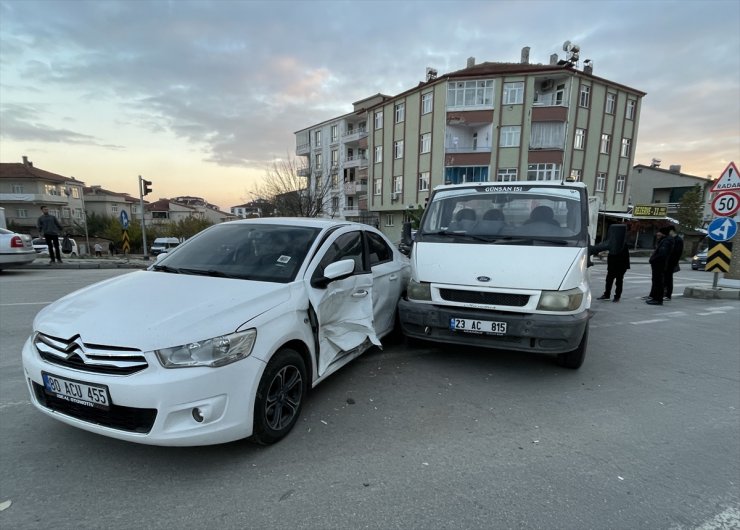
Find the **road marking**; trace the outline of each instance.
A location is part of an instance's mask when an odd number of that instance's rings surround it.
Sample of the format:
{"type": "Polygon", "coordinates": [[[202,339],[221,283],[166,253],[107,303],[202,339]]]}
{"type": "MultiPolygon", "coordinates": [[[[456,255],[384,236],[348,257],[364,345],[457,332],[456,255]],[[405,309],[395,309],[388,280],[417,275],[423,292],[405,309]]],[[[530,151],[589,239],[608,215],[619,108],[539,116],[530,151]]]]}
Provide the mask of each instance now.
{"type": "Polygon", "coordinates": [[[665,322],[669,320],[667,319],[655,319],[651,320],[634,322],[630,322],[630,324],[637,325],[650,324],[654,323],[665,322]]]}

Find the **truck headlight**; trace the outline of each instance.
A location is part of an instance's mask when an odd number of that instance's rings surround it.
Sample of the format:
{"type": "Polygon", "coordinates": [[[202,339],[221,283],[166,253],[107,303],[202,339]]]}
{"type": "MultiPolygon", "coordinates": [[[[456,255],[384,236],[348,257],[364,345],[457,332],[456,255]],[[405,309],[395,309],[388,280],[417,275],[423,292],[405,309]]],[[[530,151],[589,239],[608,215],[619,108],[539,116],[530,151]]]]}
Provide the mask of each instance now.
{"type": "Polygon", "coordinates": [[[431,288],[430,283],[426,282],[418,282],[412,279],[410,279],[407,288],[407,297],[409,300],[428,301],[432,301],[431,294],[431,288]]]}
{"type": "Polygon", "coordinates": [[[572,311],[578,309],[582,302],[584,294],[580,289],[576,288],[566,291],[543,291],[537,307],[538,310],[553,311],[572,311]]]}
{"type": "Polygon", "coordinates": [[[216,367],[227,365],[250,355],[256,338],[256,329],[251,329],[246,331],[217,337],[201,341],[194,342],[175,347],[156,350],[154,351],[163,367],[168,368],[193,367],[197,366],[216,367]]]}

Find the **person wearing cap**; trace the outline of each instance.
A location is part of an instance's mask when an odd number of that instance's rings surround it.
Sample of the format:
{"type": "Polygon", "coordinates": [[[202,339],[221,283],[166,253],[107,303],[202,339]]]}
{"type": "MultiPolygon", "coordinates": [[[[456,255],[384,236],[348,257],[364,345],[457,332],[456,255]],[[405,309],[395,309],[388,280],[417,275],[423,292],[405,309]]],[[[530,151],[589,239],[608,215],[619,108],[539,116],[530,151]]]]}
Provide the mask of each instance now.
{"type": "Polygon", "coordinates": [[[672,251],[669,257],[665,272],[664,285],[665,290],[664,297],[664,301],[670,301],[672,297],[673,287],[673,275],[680,270],[679,262],[682,257],[684,247],[682,238],[678,236],[673,226],[669,226],[670,230],[667,239],[672,239],[672,251]]]}
{"type": "Polygon", "coordinates": [[[649,260],[651,267],[651,290],[646,302],[648,305],[663,305],[664,292],[665,286],[665,275],[673,247],[673,239],[668,237],[672,228],[671,226],[666,226],[659,229],[659,231],[656,235],[656,247],[649,260]]]}

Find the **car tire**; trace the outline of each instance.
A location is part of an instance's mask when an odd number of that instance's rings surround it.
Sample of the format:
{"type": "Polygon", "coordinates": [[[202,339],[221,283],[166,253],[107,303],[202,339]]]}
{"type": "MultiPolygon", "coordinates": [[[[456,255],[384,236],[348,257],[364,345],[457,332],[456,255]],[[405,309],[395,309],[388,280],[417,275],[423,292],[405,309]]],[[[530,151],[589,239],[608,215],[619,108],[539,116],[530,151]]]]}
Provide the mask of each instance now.
{"type": "Polygon", "coordinates": [[[305,363],[300,354],[294,350],[286,348],[277,352],[270,360],[262,376],[256,393],[252,441],[262,445],[267,445],[275,443],[287,435],[296,423],[300,414],[307,391],[308,385],[305,363]]]}
{"type": "Polygon", "coordinates": [[[587,347],[589,329],[587,325],[582,338],[577,348],[571,351],[559,354],[556,358],[557,364],[563,367],[571,369],[576,369],[580,368],[584,360],[587,347]]]}

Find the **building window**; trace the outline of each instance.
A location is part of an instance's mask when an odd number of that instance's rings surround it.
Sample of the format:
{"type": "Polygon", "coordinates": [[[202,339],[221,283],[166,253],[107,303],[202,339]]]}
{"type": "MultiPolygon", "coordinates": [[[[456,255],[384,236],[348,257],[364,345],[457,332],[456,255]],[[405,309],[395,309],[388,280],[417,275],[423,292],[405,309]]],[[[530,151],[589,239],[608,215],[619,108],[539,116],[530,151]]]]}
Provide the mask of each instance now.
{"type": "Polygon", "coordinates": [[[430,172],[421,172],[419,174],[418,187],[418,191],[428,191],[429,189],[430,172]]]}
{"type": "Polygon", "coordinates": [[[595,191],[599,192],[603,192],[605,191],[606,183],[606,173],[601,172],[597,174],[595,191]]]}
{"type": "Polygon", "coordinates": [[[399,159],[403,158],[404,144],[404,140],[394,141],[394,157],[395,159],[399,159]]]}
{"type": "Polygon", "coordinates": [[[373,194],[377,196],[381,195],[382,191],[382,179],[378,178],[377,178],[375,179],[374,180],[374,185],[373,194]]]}
{"type": "Polygon", "coordinates": [[[318,172],[322,170],[322,155],[321,153],[317,153],[316,155],[315,153],[315,168],[318,172]]]}
{"type": "Polygon", "coordinates": [[[338,187],[338,174],[336,173],[332,173],[331,178],[331,185],[332,189],[337,189],[338,187]]]}
{"type": "Polygon", "coordinates": [[[565,122],[536,122],[532,123],[531,133],[529,146],[533,149],[547,149],[551,148],[564,149],[565,131],[565,122]]]}
{"type": "Polygon", "coordinates": [[[336,168],[338,166],[339,162],[339,154],[338,149],[332,149],[331,154],[331,164],[332,168],[336,168]]]}
{"type": "Polygon", "coordinates": [[[600,153],[605,154],[609,154],[610,150],[611,139],[611,135],[605,133],[601,135],[600,152],[600,153]]]}
{"type": "Polygon", "coordinates": [[[382,156],[382,146],[375,146],[374,151],[374,162],[378,163],[382,161],[383,157],[382,156]]]}
{"type": "Polygon", "coordinates": [[[22,184],[13,184],[12,187],[12,193],[16,194],[20,194],[24,192],[24,188],[22,184]]]}
{"type": "Polygon", "coordinates": [[[630,157],[631,149],[631,139],[627,138],[622,138],[622,141],[620,155],[622,157],[628,158],[630,157]]]}
{"type": "Polygon", "coordinates": [[[615,114],[616,106],[616,94],[612,93],[607,93],[606,100],[606,107],[605,112],[608,114],[615,114]]]}
{"type": "Polygon", "coordinates": [[[405,119],[405,103],[402,102],[395,105],[395,123],[400,123],[404,121],[405,119]]]}
{"type": "Polygon", "coordinates": [[[80,197],[80,189],[76,187],[73,187],[71,190],[72,197],[76,199],[79,199],[80,197]]]}
{"type": "Polygon", "coordinates": [[[333,197],[331,201],[331,204],[332,214],[336,214],[339,208],[339,198],[337,197],[333,197]]]}
{"type": "Polygon", "coordinates": [[[333,142],[337,142],[338,140],[338,125],[332,125],[331,128],[331,141],[333,142]]]}
{"type": "Polygon", "coordinates": [[[421,98],[422,108],[422,114],[427,114],[432,112],[433,106],[433,92],[428,92],[424,94],[423,93],[421,98]]]}
{"type": "Polygon", "coordinates": [[[541,163],[539,164],[532,164],[528,165],[527,180],[532,181],[541,181],[560,180],[560,165],[553,163],[541,163]]]}
{"type": "Polygon", "coordinates": [[[62,217],[63,219],[67,219],[71,218],[71,212],[70,208],[67,207],[63,207],[62,210],[62,217]]]}
{"type": "Polygon", "coordinates": [[[119,210],[119,209],[118,205],[112,205],[111,208],[112,213],[114,214],[118,214],[119,210]]]}
{"type": "Polygon", "coordinates": [[[515,168],[499,168],[497,174],[497,178],[495,179],[499,182],[510,182],[517,181],[518,177],[517,176],[518,170],[515,168]]]}
{"type": "Polygon", "coordinates": [[[574,145],[574,149],[582,150],[585,148],[585,144],[586,130],[581,128],[576,128],[575,133],[574,145]]]}
{"type": "Polygon", "coordinates": [[[402,177],[403,176],[399,175],[393,177],[393,187],[392,192],[395,193],[401,193],[402,191],[402,177]]]}
{"type": "Polygon", "coordinates": [[[76,219],[81,220],[82,220],[83,216],[83,210],[78,208],[79,209],[75,209],[74,215],[76,219]]]}
{"type": "Polygon", "coordinates": [[[634,121],[636,105],[636,100],[630,99],[627,100],[626,113],[626,118],[634,121]]]}
{"type": "Polygon", "coordinates": [[[55,185],[51,185],[47,184],[45,185],[44,186],[44,193],[47,195],[57,196],[61,194],[59,192],[55,185]]]}
{"type": "Polygon", "coordinates": [[[385,217],[385,226],[390,227],[394,226],[394,218],[393,214],[387,214],[385,217]]]}
{"type": "Polygon", "coordinates": [[[320,147],[321,145],[321,133],[322,131],[318,130],[320,131],[315,131],[314,136],[315,143],[315,147],[320,147]]]}
{"type": "Polygon", "coordinates": [[[500,147],[518,147],[520,144],[521,126],[503,126],[500,130],[500,147]]]}
{"type": "Polygon", "coordinates": [[[508,83],[504,83],[503,88],[503,104],[507,105],[518,104],[523,104],[524,86],[524,82],[510,82],[508,83]]]}
{"type": "Polygon", "coordinates": [[[582,170],[578,169],[572,169],[570,173],[570,180],[578,182],[582,182],[582,170]]]}
{"type": "Polygon", "coordinates": [[[489,181],[488,176],[489,166],[454,166],[445,168],[445,184],[454,184],[470,182],[485,182],[489,181]]]}
{"type": "Polygon", "coordinates": [[[579,106],[582,107],[589,108],[590,104],[590,97],[591,87],[586,85],[580,87],[579,101],[579,106]]]}
{"type": "Polygon", "coordinates": [[[448,83],[447,103],[448,107],[470,107],[493,106],[493,80],[474,80],[470,81],[455,81],[448,83]]]}
{"type": "Polygon", "coordinates": [[[374,113],[374,125],[375,129],[379,129],[383,128],[383,111],[378,111],[374,113]]]}
{"type": "Polygon", "coordinates": [[[26,209],[17,209],[16,212],[16,217],[26,219],[24,218],[28,218],[28,210],[26,209]]]}
{"type": "Polygon", "coordinates": [[[618,175],[617,178],[616,183],[616,187],[615,189],[616,193],[623,194],[625,190],[626,179],[626,175],[618,175]]]}
{"type": "Polygon", "coordinates": [[[431,150],[431,133],[426,133],[421,135],[420,140],[420,153],[429,153],[431,150]]]}

